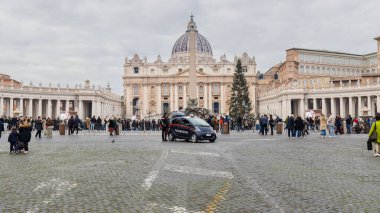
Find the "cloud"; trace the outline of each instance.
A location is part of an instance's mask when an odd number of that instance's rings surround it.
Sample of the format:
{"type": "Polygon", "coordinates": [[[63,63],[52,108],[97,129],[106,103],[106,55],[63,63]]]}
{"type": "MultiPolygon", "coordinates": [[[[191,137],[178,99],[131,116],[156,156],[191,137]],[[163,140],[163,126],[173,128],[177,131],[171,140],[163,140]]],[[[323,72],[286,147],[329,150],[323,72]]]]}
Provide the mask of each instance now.
{"type": "Polygon", "coordinates": [[[380,1],[370,0],[365,2],[354,0],[316,0],[312,1],[294,0],[275,1],[243,0],[232,1],[224,0],[191,1],[171,0],[115,0],[111,1],[91,0],[78,1],[74,0],[55,1],[33,0],[5,0],[0,2],[0,24],[2,31],[0,35],[0,72],[8,74],[18,80],[26,82],[30,81],[65,85],[67,83],[73,85],[83,83],[88,78],[93,84],[105,86],[109,81],[114,92],[122,94],[123,90],[122,85],[123,63],[126,56],[130,58],[137,52],[141,57],[147,56],[149,61],[154,61],[159,53],[166,61],[170,56],[172,47],[177,38],[185,32],[189,16],[193,12],[200,33],[208,39],[213,49],[214,57],[218,59],[224,53],[231,59],[236,55],[240,55],[244,52],[256,57],[259,71],[263,72],[279,62],[285,60],[285,50],[294,47],[331,50],[361,54],[377,51],[373,38],[380,35],[377,20],[380,20],[380,15],[374,8],[380,8],[380,1]]]}

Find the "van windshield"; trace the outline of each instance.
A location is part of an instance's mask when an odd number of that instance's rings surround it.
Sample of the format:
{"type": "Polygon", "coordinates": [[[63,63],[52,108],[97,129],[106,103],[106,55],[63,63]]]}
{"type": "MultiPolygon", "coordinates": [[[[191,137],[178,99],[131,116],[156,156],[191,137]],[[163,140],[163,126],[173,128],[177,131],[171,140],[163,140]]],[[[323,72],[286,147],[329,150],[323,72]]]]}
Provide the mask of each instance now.
{"type": "Polygon", "coordinates": [[[210,126],[207,122],[202,119],[198,118],[191,118],[187,119],[195,126],[208,127],[210,127],[210,126]]]}

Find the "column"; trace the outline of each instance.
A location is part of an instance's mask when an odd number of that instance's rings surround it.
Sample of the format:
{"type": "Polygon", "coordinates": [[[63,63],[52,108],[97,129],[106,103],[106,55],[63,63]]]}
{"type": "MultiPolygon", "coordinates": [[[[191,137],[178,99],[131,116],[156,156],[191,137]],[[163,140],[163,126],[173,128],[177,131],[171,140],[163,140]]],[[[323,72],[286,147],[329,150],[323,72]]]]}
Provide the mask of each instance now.
{"type": "Polygon", "coordinates": [[[91,107],[91,119],[95,114],[96,116],[96,107],[97,105],[96,100],[92,100],[91,107]]]}
{"type": "Polygon", "coordinates": [[[371,100],[371,114],[369,114],[375,116],[376,115],[375,100],[374,99],[376,99],[376,97],[372,100],[374,101],[371,100]]]}
{"type": "Polygon", "coordinates": [[[208,97],[209,96],[208,92],[209,94],[208,85],[207,83],[205,84],[204,85],[204,108],[209,109],[208,106],[208,97]]]}
{"type": "MultiPolygon", "coordinates": [[[[148,85],[146,84],[144,85],[143,86],[143,106],[141,107],[142,113],[141,111],[141,116],[142,116],[146,115],[149,107],[148,104],[149,106],[148,99],[148,85]]],[[[109,102],[108,104],[109,114],[111,114],[111,108],[109,102]]]]}
{"type": "Polygon", "coordinates": [[[56,117],[59,117],[61,112],[61,109],[60,111],[61,107],[60,109],[61,103],[61,102],[58,98],[56,101],[56,117]]]}
{"type": "Polygon", "coordinates": [[[220,105],[220,113],[223,114],[225,113],[225,99],[224,101],[225,94],[224,85],[225,87],[224,83],[221,83],[221,89],[220,93],[221,91],[221,95],[220,98],[221,96],[220,105]]]}
{"type": "Polygon", "coordinates": [[[285,106],[286,104],[285,110],[286,108],[286,116],[290,115],[289,116],[292,114],[291,109],[291,99],[286,99],[285,106]]]}
{"type": "Polygon", "coordinates": [[[4,101],[3,103],[4,100],[1,96],[0,98],[0,116],[3,116],[4,114],[3,109],[4,111],[4,101]]]}
{"type": "Polygon", "coordinates": [[[187,107],[187,83],[185,82],[183,86],[183,108],[186,109],[187,107]]]}
{"type": "Polygon", "coordinates": [[[313,98],[313,109],[318,109],[317,104],[317,99],[315,98],[313,98]]]}
{"type": "Polygon", "coordinates": [[[174,111],[178,111],[179,107],[178,102],[178,84],[174,84],[174,111]]]}
{"type": "Polygon", "coordinates": [[[377,100],[376,104],[377,102],[377,107],[376,111],[378,111],[375,113],[380,113],[380,96],[377,96],[377,100]]]}
{"type": "Polygon", "coordinates": [[[345,117],[344,106],[343,100],[344,102],[343,97],[340,97],[340,113],[338,113],[342,116],[340,117],[345,117]]]}
{"type": "Polygon", "coordinates": [[[66,100],[65,103],[65,112],[68,113],[69,111],[69,100],[66,100]]]}
{"type": "Polygon", "coordinates": [[[51,99],[48,99],[47,110],[47,117],[53,118],[52,117],[52,103],[51,99]]]}
{"type": "Polygon", "coordinates": [[[42,100],[40,97],[38,105],[38,114],[37,112],[38,115],[36,116],[41,116],[42,118],[42,100]]]}
{"type": "Polygon", "coordinates": [[[287,115],[286,110],[286,101],[283,99],[281,102],[281,117],[284,121],[285,120],[287,115]]]}
{"type": "Polygon", "coordinates": [[[19,107],[20,113],[20,115],[25,116],[24,113],[24,102],[23,104],[24,100],[23,98],[20,98],[19,102],[20,100],[20,107],[19,105],[20,109],[19,107]]]}
{"type": "Polygon", "coordinates": [[[14,117],[13,116],[14,107],[13,109],[14,105],[13,104],[14,100],[11,96],[10,101],[10,105],[9,109],[10,113],[10,117],[14,117]]]}
{"type": "Polygon", "coordinates": [[[366,103],[368,110],[368,115],[372,115],[371,102],[371,96],[367,96],[367,105],[366,103]]]}
{"type": "MultiPolygon", "coordinates": [[[[98,99],[96,102],[97,107],[96,105],[96,115],[95,113],[96,118],[100,116],[101,116],[101,103],[98,99]]],[[[128,99],[126,104],[129,104],[129,109],[131,108],[130,105],[130,99],[128,99]]],[[[130,114],[129,114],[130,116],[132,115],[130,114]]],[[[127,111],[126,113],[128,113],[127,111]]]]}
{"type": "Polygon", "coordinates": [[[212,85],[213,84],[209,83],[209,98],[208,105],[209,103],[208,108],[211,112],[212,110],[212,100],[213,102],[212,88],[211,89],[212,85]]]}
{"type": "Polygon", "coordinates": [[[331,112],[334,117],[337,115],[335,102],[335,98],[333,96],[331,99],[331,112]]]}
{"type": "Polygon", "coordinates": [[[173,85],[175,84],[170,84],[170,93],[169,91],[170,95],[170,105],[169,110],[172,111],[174,110],[174,96],[173,85]]]}
{"type": "Polygon", "coordinates": [[[30,98],[28,102],[29,106],[28,112],[28,116],[33,117],[33,99],[30,98]]]}
{"type": "Polygon", "coordinates": [[[358,116],[361,116],[362,114],[362,110],[361,112],[362,108],[362,101],[361,96],[358,96],[358,116]]]}
{"type": "Polygon", "coordinates": [[[156,103],[157,101],[156,108],[156,113],[161,114],[162,112],[162,106],[161,99],[162,101],[161,88],[161,84],[158,84],[157,87],[156,100],[157,98],[156,103]]]}
{"type": "Polygon", "coordinates": [[[353,110],[353,97],[349,97],[348,100],[349,98],[349,113],[353,118],[355,116],[353,110]]]}
{"type": "Polygon", "coordinates": [[[326,102],[326,98],[322,98],[321,102],[322,100],[322,115],[323,113],[326,117],[327,115],[327,107],[325,106],[327,106],[326,102]]]}
{"type": "Polygon", "coordinates": [[[77,114],[78,112],[78,117],[81,119],[83,119],[83,102],[84,101],[80,100],[78,102],[78,109],[77,114]]]}
{"type": "Polygon", "coordinates": [[[303,118],[305,117],[305,102],[304,98],[301,98],[300,101],[300,111],[299,115],[303,118]]]}

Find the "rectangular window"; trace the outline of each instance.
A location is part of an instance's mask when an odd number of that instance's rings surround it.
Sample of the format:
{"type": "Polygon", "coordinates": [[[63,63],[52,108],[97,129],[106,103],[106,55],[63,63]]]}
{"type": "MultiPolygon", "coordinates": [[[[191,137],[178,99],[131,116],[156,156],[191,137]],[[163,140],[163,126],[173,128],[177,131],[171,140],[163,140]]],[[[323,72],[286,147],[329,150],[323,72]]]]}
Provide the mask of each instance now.
{"type": "Polygon", "coordinates": [[[213,72],[216,73],[218,72],[218,68],[213,68],[213,72]]]}
{"type": "Polygon", "coordinates": [[[133,94],[134,96],[138,96],[139,94],[139,86],[138,85],[134,85],[133,88],[133,94]]]}
{"type": "Polygon", "coordinates": [[[154,69],[151,69],[151,73],[154,73],[154,69]]]}
{"type": "Polygon", "coordinates": [[[166,68],[164,68],[163,71],[163,73],[168,73],[168,69],[166,68]]]}
{"type": "Polygon", "coordinates": [[[139,67],[134,67],[134,73],[137,74],[139,73],[139,67]]]}
{"type": "Polygon", "coordinates": [[[163,84],[163,95],[165,96],[169,96],[170,92],[169,93],[170,88],[169,84],[163,84]]]}

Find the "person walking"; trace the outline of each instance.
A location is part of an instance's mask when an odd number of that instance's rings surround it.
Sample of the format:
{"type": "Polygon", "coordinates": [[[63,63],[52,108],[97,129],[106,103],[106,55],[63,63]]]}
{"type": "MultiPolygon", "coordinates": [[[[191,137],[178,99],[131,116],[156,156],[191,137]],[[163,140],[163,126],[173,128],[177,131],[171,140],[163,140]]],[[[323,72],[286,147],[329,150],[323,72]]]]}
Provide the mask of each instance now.
{"type": "Polygon", "coordinates": [[[330,115],[328,119],[327,118],[327,123],[329,130],[329,137],[335,137],[334,131],[335,129],[335,125],[334,127],[335,120],[331,112],[330,115]]]}
{"type": "Polygon", "coordinates": [[[4,121],[2,117],[0,120],[0,139],[2,134],[2,133],[4,130],[4,121]]]}
{"type": "Polygon", "coordinates": [[[28,145],[31,139],[32,126],[27,118],[24,118],[24,120],[22,124],[20,124],[19,132],[20,134],[20,143],[21,141],[24,145],[24,153],[28,153],[29,150],[28,145]]]}
{"type": "Polygon", "coordinates": [[[169,118],[168,120],[167,115],[168,114],[164,113],[162,118],[161,119],[162,138],[162,141],[167,141],[167,134],[168,134],[167,132],[169,124],[169,118]]]}
{"type": "Polygon", "coordinates": [[[375,131],[377,134],[377,138],[375,143],[374,141],[374,155],[375,157],[379,157],[380,155],[380,113],[376,113],[375,119],[377,120],[372,124],[369,134],[369,138],[375,131]]]}
{"type": "Polygon", "coordinates": [[[52,138],[52,132],[54,123],[53,122],[49,117],[46,122],[47,138],[52,138]]]}
{"type": "Polygon", "coordinates": [[[294,138],[295,137],[295,133],[294,129],[295,125],[294,115],[292,114],[287,120],[286,124],[286,128],[288,131],[288,135],[289,139],[290,137],[294,138]]]}
{"type": "Polygon", "coordinates": [[[347,114],[346,121],[346,130],[347,134],[351,134],[351,127],[353,120],[351,116],[352,115],[347,114]]]}
{"type": "Polygon", "coordinates": [[[75,129],[76,130],[76,134],[78,134],[80,123],[81,125],[81,122],[78,116],[79,115],[76,115],[74,121],[74,126],[73,133],[75,129]]]}
{"type": "Polygon", "coordinates": [[[301,117],[299,116],[297,116],[297,117],[294,123],[295,123],[294,125],[296,136],[296,137],[300,137],[304,128],[304,123],[301,117]]]}
{"type": "Polygon", "coordinates": [[[40,116],[38,116],[37,120],[35,121],[35,125],[36,133],[35,135],[36,139],[38,135],[38,138],[41,138],[42,125],[42,121],[40,116]]]}
{"type": "Polygon", "coordinates": [[[74,120],[73,116],[70,116],[69,120],[68,121],[68,135],[72,135],[74,132],[74,120]]]}
{"type": "Polygon", "coordinates": [[[326,136],[327,124],[327,120],[325,116],[325,115],[322,114],[321,118],[320,119],[320,125],[321,135],[324,139],[326,136]]]}
{"type": "Polygon", "coordinates": [[[273,115],[270,115],[269,120],[270,134],[271,135],[273,135],[274,125],[275,127],[275,122],[272,116],[273,115]]]}

